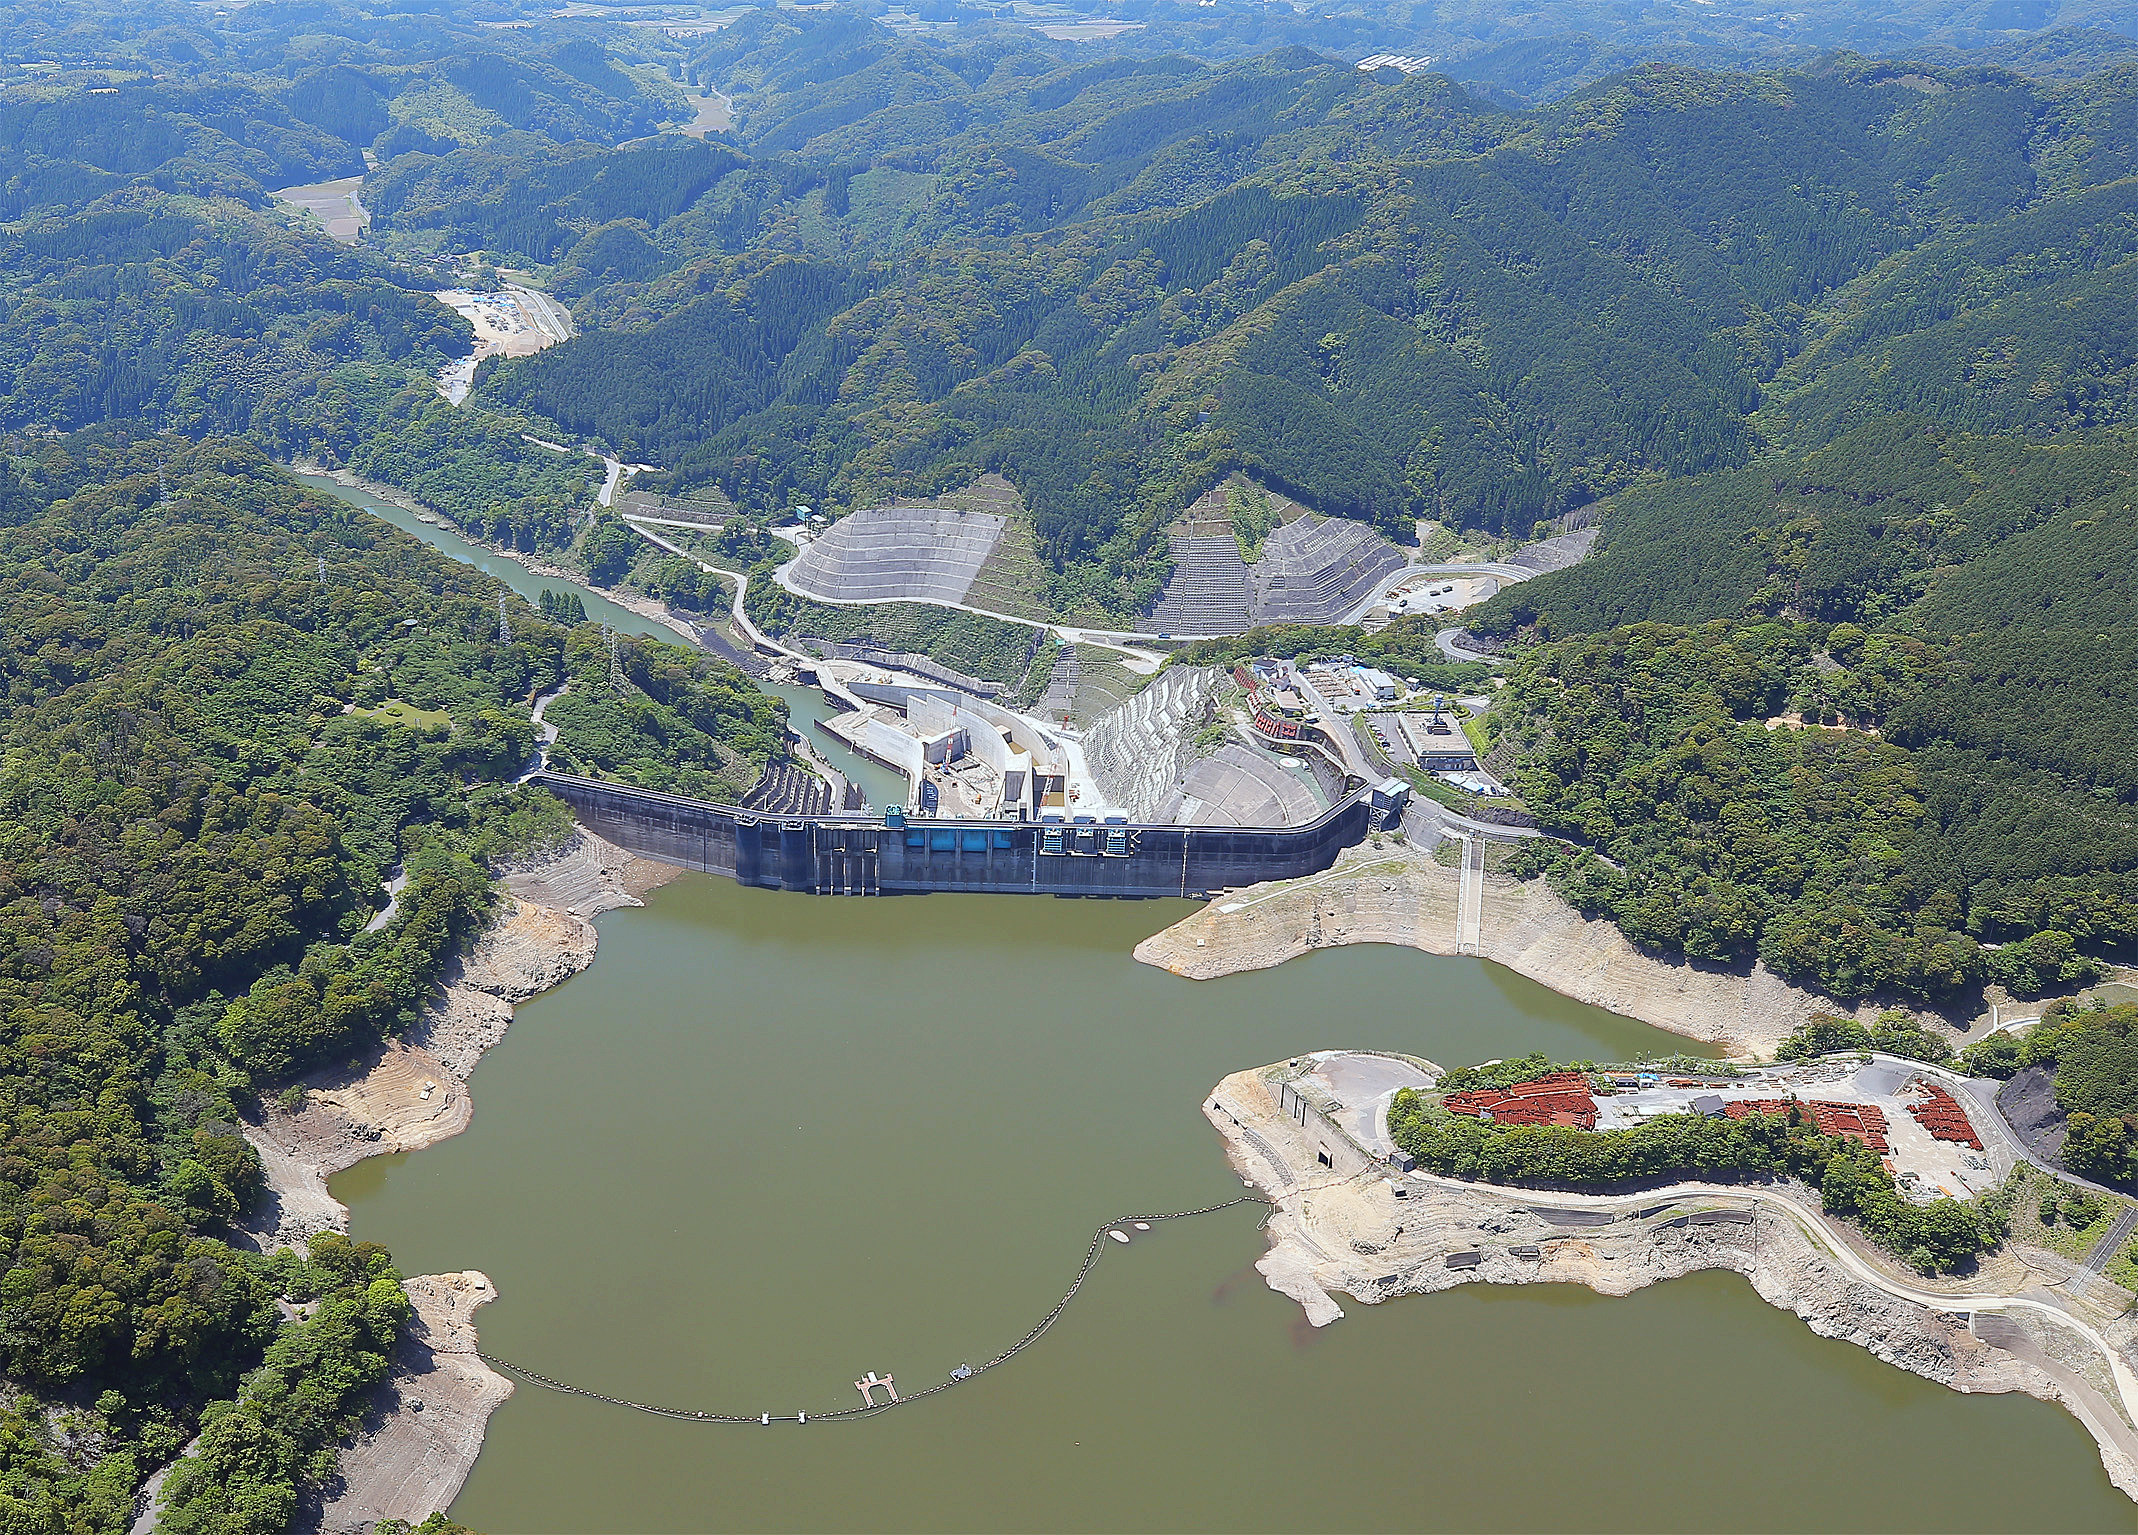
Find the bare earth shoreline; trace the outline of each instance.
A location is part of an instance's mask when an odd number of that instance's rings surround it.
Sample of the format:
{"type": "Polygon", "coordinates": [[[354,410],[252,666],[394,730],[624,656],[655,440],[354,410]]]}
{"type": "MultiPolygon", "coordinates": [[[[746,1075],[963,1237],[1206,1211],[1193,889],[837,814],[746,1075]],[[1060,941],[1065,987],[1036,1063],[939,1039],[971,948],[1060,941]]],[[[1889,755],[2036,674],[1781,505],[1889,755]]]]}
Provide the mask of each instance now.
{"type": "MultiPolygon", "coordinates": [[[[1723,1049],[1732,1056],[1770,1058],[1783,1038],[1816,1013],[1853,1014],[1869,1022],[1882,1008],[1906,1005],[1883,999],[1852,1006],[1792,984],[1756,963],[1748,972],[1656,958],[1639,950],[1609,921],[1587,919],[1539,880],[1523,882],[1488,872],[1475,952],[1564,995],[1723,1049]]],[[[1134,954],[1141,961],[1197,981],[1269,967],[1314,950],[1360,943],[1395,944],[1449,957],[1464,952],[1456,933],[1461,874],[1418,847],[1389,839],[1379,849],[1366,844],[1348,850],[1321,876],[1222,893],[1197,912],[1137,945],[1134,954]]],[[[1925,1024],[1959,1041],[1948,1019],[1910,1008],[1925,1024]]]]}
{"type": "MultiPolygon", "coordinates": [[[[1380,1179],[1290,1166],[1292,1120],[1258,1104],[1267,1094],[1254,1072],[1224,1082],[1206,1108],[1238,1170],[1275,1200],[1271,1249],[1259,1265],[1272,1287],[1301,1301],[1317,1326],[1341,1315],[1330,1289],[1371,1302],[1463,1282],[1575,1281],[1612,1295],[1710,1266],[1743,1272],[1768,1301],[1795,1311],[1822,1335],[1852,1340],[1887,1361],[1963,1391],[2023,1391],[2067,1406],[2088,1426],[2118,1487],[2138,1490],[2138,1433],[2115,1406],[2116,1393],[2057,1327],[2025,1315],[1975,1319],[1886,1294],[1834,1270],[1833,1253],[1799,1223],[1763,1210],[1755,1227],[1703,1227],[1661,1245],[1645,1231],[1592,1230],[1553,1246],[1551,1264],[1450,1271],[1425,1258],[1536,1222],[1517,1200],[1488,1189],[1440,1190],[1410,1205],[1399,1225],[1368,1208],[1380,1179]],[[1327,1242],[1332,1222],[1346,1233],[1341,1249],[1327,1242]]],[[[315,1072],[296,1113],[271,1103],[245,1132],[260,1153],[273,1200],[253,1235],[264,1248],[347,1227],[348,1211],[328,1194],[326,1179],[370,1156],[428,1147],[465,1129],[473,1116],[467,1077],[508,1029],[514,1004],[562,982],[594,960],[592,916],[639,900],[683,871],[640,858],[580,829],[557,856],[504,877],[505,900],[493,925],[449,973],[410,1040],[392,1042],[361,1067],[315,1072]]],[[[497,1295],[487,1276],[471,1271],[408,1279],[416,1323],[356,1440],[342,1450],[338,1487],[306,1513],[312,1530],[355,1533],[386,1517],[416,1521],[451,1504],[479,1455],[488,1418],[514,1387],[475,1356],[474,1310],[497,1295]]],[[[1750,977],[1670,966],[1641,955],[1608,923],[1588,922],[1543,888],[1490,877],[1481,953],[1568,995],[1740,1053],[1766,1054],[1799,1020],[1837,1005],[1757,971],[1750,977]]],[[[1454,954],[1458,873],[1414,848],[1393,845],[1350,849],[1328,874],[1230,893],[1137,946],[1134,957],[1195,979],[1267,967],[1317,948],[1377,941],[1454,954]]]]}
{"type": "MultiPolygon", "coordinates": [[[[243,1132],[260,1153],[271,1201],[249,1235],[263,1249],[302,1242],[321,1230],[347,1231],[348,1212],[326,1189],[327,1178],[371,1156],[426,1148],[467,1128],[474,1112],[466,1078],[509,1027],[514,1004],[547,990],[591,964],[597,945],[590,917],[639,900],[683,871],[636,857],[581,829],[557,856],[503,878],[505,895],[493,925],[448,973],[409,1040],[391,1042],[360,1067],[324,1069],[303,1080],[304,1105],[293,1113],[271,1101],[243,1132]]],[[[514,1387],[475,1356],[474,1310],[497,1295],[487,1275],[469,1272],[411,1277],[404,1285],[414,1307],[415,1322],[355,1441],[342,1451],[338,1484],[324,1501],[306,1510],[309,1529],[354,1532],[389,1517],[414,1523],[449,1506],[474,1465],[490,1415],[514,1387]]]]}
{"type": "MultiPolygon", "coordinates": [[[[1761,1206],[1752,1224],[1685,1225],[1664,1234],[1630,1220],[1559,1236],[1528,1207],[1535,1198],[1477,1186],[1419,1190],[1391,1220],[1379,1174],[1317,1167],[1303,1129],[1267,1100],[1266,1071],[1229,1077],[1205,1106],[1237,1170],[1275,1202],[1270,1249],[1258,1266],[1273,1289],[1299,1300],[1316,1326],[1342,1316],[1331,1289],[1368,1303],[1463,1283],[1576,1282],[1613,1296],[1706,1267],[1745,1273],[1763,1298],[1895,1365],[1965,1392],[2020,1390],[2063,1405],[2087,1426],[2117,1487],[2138,1496],[2138,1437],[2107,1370],[2061,1326],[2026,1311],[1972,1315],[1956,1293],[1952,1310],[1887,1293],[1850,1270],[1881,1259],[1857,1242],[1844,1263],[1833,1231],[1817,1231],[1782,1205],[1761,1206]],[[1465,1247],[1485,1251],[1478,1269],[1446,1269],[1445,1256],[1465,1247]],[[1544,1261],[1511,1261],[1494,1242],[1540,1247],[1544,1261]]],[[[1670,962],[1639,952],[1611,923],[1586,919],[1542,884],[1489,875],[1474,948],[1458,943],[1460,874],[1423,850],[1393,841],[1350,849],[1322,876],[1229,892],[1135,947],[1136,959],[1196,980],[1270,967],[1319,948],[1387,942],[1447,956],[1472,951],[1568,996],[1742,1056],[1771,1057],[1780,1041],[1814,1012],[1856,1013],[1867,1020],[1887,1003],[1850,1008],[1754,967],[1749,973],[1670,962]]],[[[558,858],[509,876],[499,919],[447,978],[411,1041],[394,1043],[360,1069],[314,1074],[298,1113],[270,1106],[246,1134],[259,1149],[274,1201],[255,1238],[271,1246],[348,1224],[325,1179],[372,1155],[423,1148],[462,1131],[473,1116],[466,1078],[509,1026],[513,1006],[587,967],[596,947],[590,916],[629,904],[682,871],[638,858],[581,830],[558,858]]],[[[342,1452],[339,1489],[309,1512],[311,1529],[355,1532],[382,1518],[418,1520],[451,1504],[479,1454],[488,1417],[514,1388],[469,1351],[477,1346],[473,1312],[497,1294],[486,1276],[472,1272],[407,1280],[417,1322],[358,1439],[342,1452]]],[[[2138,1326],[2102,1316],[2104,1341],[2128,1352],[2138,1326]]],[[[414,497],[330,469],[336,479],[415,509],[414,497]]],[[[672,624],[664,608],[638,593],[609,593],[634,611],[672,624]]],[[[1917,1015],[1956,1040],[1950,1019],[1917,1015]]],[[[2069,1265],[2030,1248],[2028,1264],[2069,1265]]],[[[567,575],[512,555],[538,574],[567,575]]]]}
{"type": "Polygon", "coordinates": [[[2067,1408],[2093,1435],[2112,1484],[2138,1498],[2138,1433],[2125,1413],[2136,1324],[2048,1289],[2070,1265],[2044,1251],[2002,1256],[1963,1286],[1896,1274],[1883,1254],[1819,1217],[1816,1192],[1685,1185],[1612,1199],[1514,1190],[1415,1175],[1397,1182],[1320,1112],[1284,1112],[1275,1084],[1296,1074],[1281,1064],[1226,1077],[1203,1106],[1237,1173],[1272,1202],[1268,1250],[1256,1266],[1272,1289],[1299,1302],[1313,1326],[1327,1325],[1345,1315],[1331,1291],[1366,1304],[1466,1284],[1573,1283],[1613,1297],[1707,1268],[1744,1274],[1764,1301],[1798,1315],[1818,1335],[1854,1343],[1883,1361],[1965,1393],[2021,1391],[2067,1408]]]}

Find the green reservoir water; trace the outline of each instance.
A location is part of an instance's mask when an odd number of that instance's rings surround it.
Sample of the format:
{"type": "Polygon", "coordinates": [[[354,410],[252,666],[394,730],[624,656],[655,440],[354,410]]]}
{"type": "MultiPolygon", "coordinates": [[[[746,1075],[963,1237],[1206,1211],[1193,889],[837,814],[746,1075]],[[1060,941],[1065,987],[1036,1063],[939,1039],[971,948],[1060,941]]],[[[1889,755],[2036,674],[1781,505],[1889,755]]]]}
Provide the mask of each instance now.
{"type": "Polygon", "coordinates": [[[688,643],[687,637],[668,625],[644,617],[573,581],[535,574],[510,557],[469,541],[448,525],[424,524],[413,512],[363,490],[342,485],[328,475],[291,471],[292,477],[311,490],[343,500],[395,526],[460,561],[474,566],[533,603],[544,588],[560,593],[575,592],[581,595],[589,620],[607,623],[622,633],[651,636],[675,643],[688,643]]]}
{"type": "MultiPolygon", "coordinates": [[[[914,1389],[1008,1347],[1056,1303],[1102,1219],[1217,1203],[1241,1191],[1198,1107],[1222,1075],[1310,1049],[1353,1045],[1414,1051],[1450,1065],[1529,1050],[1600,1059],[1684,1048],[1676,1037],[1568,1000],[1495,966],[1380,947],[1325,951],[1267,972],[1193,984],[1134,963],[1130,949],[1187,905],[958,897],[844,901],[758,891],[691,875],[600,921],[594,967],[526,1006],[473,1078],[474,1126],[438,1148],[364,1163],[333,1180],[359,1237],[389,1242],[406,1272],[483,1268],[503,1297],[480,1314],[487,1350],[610,1395],[720,1412],[816,1412],[859,1402],[849,1383],[872,1369],[914,1389]]],[[[2131,1530],[2138,1510],[2108,1484],[2087,1434],[2061,1410],[2020,1396],[1965,1398],[1813,1334],[1733,1275],[1701,1274],[1612,1301],[1572,1287],[1469,1288],[1364,1307],[1319,1333],[1256,1275],[1259,1211],[1245,1206],[1113,1245],[1052,1332],[1014,1362],[907,1410],[852,1424],[699,1427],[522,1386],[498,1414],[454,1515],[488,1534],[708,1530],[2131,1530]]],[[[306,477],[529,595],[568,588],[626,633],[668,632],[573,583],[533,574],[375,497],[306,477]]],[[[896,781],[812,732],[821,750],[884,804],[896,781]]],[[[814,690],[780,689],[801,729],[823,706],[814,690]]]]}
{"type": "MultiPolygon", "coordinates": [[[[438,1148],[363,1164],[334,1181],[360,1237],[388,1242],[408,1272],[481,1267],[501,1291],[480,1322],[488,1350],[608,1394],[718,1412],[816,1412],[859,1402],[849,1383],[873,1368],[914,1389],[1006,1348],[1054,1304],[1102,1219],[1216,1203],[1241,1192],[1198,1105],[1224,1073],[1311,1048],[1370,1044],[1459,1063],[1530,1048],[1601,1059],[1677,1047],[1675,1038],[1563,998],[1494,966],[1383,947],[1322,952],[1269,972],[1195,984],[1134,963],[1129,949],[1187,906],[969,897],[839,900],[756,891],[692,875],[602,919],[593,968],[521,1009],[505,1042],[476,1070],[473,1128],[438,1148]]],[[[1238,1529],[2127,1529],[2135,1522],[2075,1420],[2030,1398],[1964,1398],[1812,1334],[1733,1275],[1700,1275],[1613,1301],[1568,1288],[1468,1289],[1365,1307],[1318,1334],[1256,1276],[1259,1211],[1244,1206],[1113,1245],[1053,1332],[1013,1362],[908,1410],[860,1423],[706,1426],[661,1420],[524,1385],[498,1413],[454,1516],[484,1531],[1238,1529]]]]}

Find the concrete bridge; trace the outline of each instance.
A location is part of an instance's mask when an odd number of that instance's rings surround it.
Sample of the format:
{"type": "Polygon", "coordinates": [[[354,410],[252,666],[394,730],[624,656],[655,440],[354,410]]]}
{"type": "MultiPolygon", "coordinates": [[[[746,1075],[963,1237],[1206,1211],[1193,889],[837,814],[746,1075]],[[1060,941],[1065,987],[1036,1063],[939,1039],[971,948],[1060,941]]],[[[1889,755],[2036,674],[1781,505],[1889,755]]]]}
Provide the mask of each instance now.
{"type": "Polygon", "coordinates": [[[529,779],[563,798],[589,830],[641,856],[762,887],[822,894],[888,894],[938,891],[1075,896],[1206,898],[1212,891],[1321,872],[1332,865],[1341,850],[1401,816],[1404,791],[1359,790],[1304,827],[1250,829],[1167,825],[1081,825],[998,820],[945,821],[847,815],[779,816],[545,771],[529,779]]]}

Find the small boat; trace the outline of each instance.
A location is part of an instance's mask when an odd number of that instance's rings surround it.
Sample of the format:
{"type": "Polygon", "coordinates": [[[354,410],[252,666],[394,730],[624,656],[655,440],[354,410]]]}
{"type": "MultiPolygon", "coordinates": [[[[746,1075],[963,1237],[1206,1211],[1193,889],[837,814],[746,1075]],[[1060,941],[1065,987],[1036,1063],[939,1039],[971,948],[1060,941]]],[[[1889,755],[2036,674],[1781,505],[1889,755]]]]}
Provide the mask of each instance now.
{"type": "Polygon", "coordinates": [[[1125,1244],[1130,1241],[1129,1235],[1117,1229],[1109,1229],[1107,1235],[1117,1242],[1125,1244]]]}

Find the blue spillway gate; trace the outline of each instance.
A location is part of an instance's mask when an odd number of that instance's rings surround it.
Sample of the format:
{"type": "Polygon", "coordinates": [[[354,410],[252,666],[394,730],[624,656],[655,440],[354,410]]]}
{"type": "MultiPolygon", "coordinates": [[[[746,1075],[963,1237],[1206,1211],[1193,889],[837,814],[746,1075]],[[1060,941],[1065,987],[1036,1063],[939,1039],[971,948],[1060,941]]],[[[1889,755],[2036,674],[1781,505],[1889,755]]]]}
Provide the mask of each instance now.
{"type": "Polygon", "coordinates": [[[533,780],[568,802],[584,826],[619,846],[653,859],[766,887],[822,893],[921,893],[931,891],[1146,897],[1203,897],[1212,891],[1321,872],[1391,811],[1385,803],[1377,811],[1369,790],[1350,796],[1308,826],[1284,828],[1195,827],[1124,824],[1070,826],[1054,823],[909,820],[897,812],[880,819],[840,815],[779,817],[562,774],[544,772],[533,780]]]}

